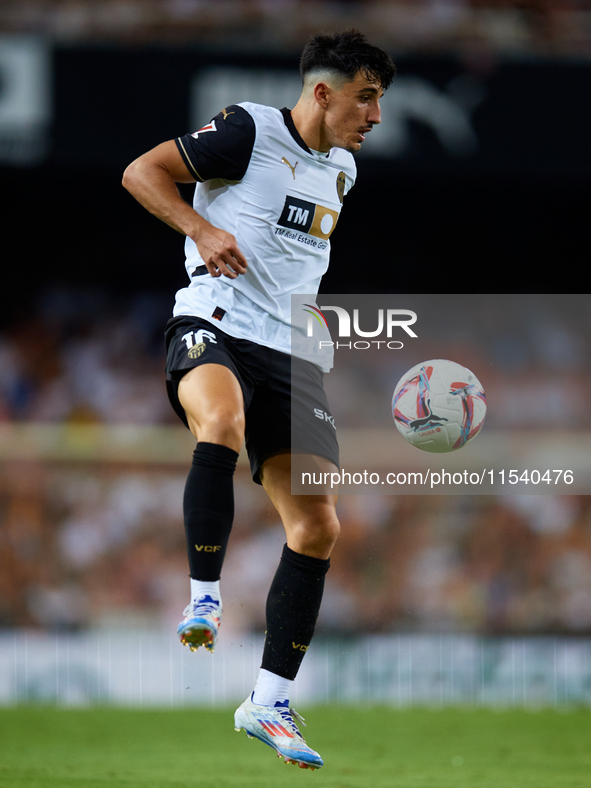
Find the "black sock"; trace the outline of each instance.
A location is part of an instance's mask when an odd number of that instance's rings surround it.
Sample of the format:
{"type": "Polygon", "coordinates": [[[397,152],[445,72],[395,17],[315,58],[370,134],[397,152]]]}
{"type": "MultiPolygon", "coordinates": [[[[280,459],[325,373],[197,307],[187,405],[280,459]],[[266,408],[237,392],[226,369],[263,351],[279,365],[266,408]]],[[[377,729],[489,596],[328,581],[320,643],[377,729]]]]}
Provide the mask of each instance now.
{"type": "Polygon", "coordinates": [[[203,442],[199,442],[194,452],[192,464],[186,483],[183,503],[184,519],[190,570],[190,576],[195,579],[207,581],[219,580],[234,516],[233,475],[239,454],[226,446],[203,442]]]}
{"type": "Polygon", "coordinates": [[[266,609],[267,631],[263,655],[262,668],[290,680],[294,679],[313,636],[323,594],[325,576],[331,561],[306,556],[295,552],[285,545],[279,566],[269,592],[266,609]]]}

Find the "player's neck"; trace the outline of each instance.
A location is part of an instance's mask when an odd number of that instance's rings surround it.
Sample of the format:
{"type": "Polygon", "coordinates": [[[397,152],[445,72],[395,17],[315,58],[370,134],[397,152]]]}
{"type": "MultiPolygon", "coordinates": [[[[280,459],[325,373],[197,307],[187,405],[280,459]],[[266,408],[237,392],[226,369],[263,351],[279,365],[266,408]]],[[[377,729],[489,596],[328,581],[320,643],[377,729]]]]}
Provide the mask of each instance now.
{"type": "Polygon", "coordinates": [[[310,150],[328,153],[332,147],[325,138],[322,129],[322,114],[316,110],[317,108],[300,99],[291,112],[291,116],[294,124],[299,134],[310,150]]]}

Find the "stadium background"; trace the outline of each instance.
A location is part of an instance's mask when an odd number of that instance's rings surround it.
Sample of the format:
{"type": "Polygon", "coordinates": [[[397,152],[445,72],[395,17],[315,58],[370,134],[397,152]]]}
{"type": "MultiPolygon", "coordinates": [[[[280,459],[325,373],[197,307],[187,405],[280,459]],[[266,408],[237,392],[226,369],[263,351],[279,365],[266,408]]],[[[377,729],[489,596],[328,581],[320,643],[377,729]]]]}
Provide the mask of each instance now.
{"type": "MultiPolygon", "coordinates": [[[[224,635],[213,659],[181,652],[173,633],[186,599],[187,573],[180,504],[192,439],[177,424],[163,393],[161,335],[176,289],[185,282],[181,239],[144,212],[120,187],[121,170],[137,155],[161,141],[198,127],[230,100],[264,100],[282,107],[293,93],[298,53],[310,32],[356,25],[395,56],[400,74],[384,99],[384,122],[359,158],[359,183],[346,201],[322,291],[352,293],[575,293],[582,289],[589,245],[586,203],[590,177],[591,14],[584,2],[343,2],[221,3],[144,0],[57,3],[20,0],[0,7],[0,165],[3,250],[0,326],[0,703],[34,701],[190,704],[240,700],[254,678],[263,630],[264,596],[283,537],[275,515],[242,465],[237,474],[237,517],[224,578],[224,635]]],[[[388,699],[391,703],[588,703],[591,696],[591,508],[588,496],[488,496],[348,496],[339,503],[344,533],[336,549],[315,645],[306,659],[297,693],[309,700],[388,699]]],[[[505,370],[503,426],[584,439],[589,431],[589,317],[571,320],[545,298],[509,315],[520,339],[506,333],[470,351],[505,370]]],[[[351,377],[343,427],[354,429],[364,381],[351,377]]],[[[463,353],[470,330],[450,340],[449,357],[463,353]]]]}

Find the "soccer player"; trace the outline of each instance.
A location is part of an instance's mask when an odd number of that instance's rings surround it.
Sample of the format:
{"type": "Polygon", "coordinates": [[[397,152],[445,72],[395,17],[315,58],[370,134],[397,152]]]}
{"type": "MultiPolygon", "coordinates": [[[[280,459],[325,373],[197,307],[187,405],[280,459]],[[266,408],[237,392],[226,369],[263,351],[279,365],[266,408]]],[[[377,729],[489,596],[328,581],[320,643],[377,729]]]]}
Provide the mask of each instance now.
{"type": "Polygon", "coordinates": [[[244,439],[254,481],[262,485],[280,515],[287,540],[266,603],[266,636],[261,667],[253,692],[235,713],[235,728],[270,745],[287,762],[318,769],[324,762],[304,741],[289,704],[290,688],[314,633],[331,552],[339,532],[335,495],[291,495],[291,453],[306,453],[326,471],[338,470],[338,443],[322,383],[323,370],[309,361],[301,361],[300,374],[291,376],[291,294],[315,294],[329,261],[329,238],[356,173],[353,156],[380,118],[380,99],[396,72],[391,58],[357,31],[315,35],[305,47],[300,62],[303,90],[292,111],[245,102],[227,107],[200,130],[162,144],[138,158],[125,171],[123,185],[150,212],[186,236],[185,249],[189,285],[177,293],[173,316],[166,327],[168,395],[176,412],[197,440],[183,501],[190,573],[191,601],[177,630],[183,645],[214,649],[222,616],[220,578],[233,518],[233,474],[244,439]],[[180,196],[176,183],[197,182],[192,208],[180,196]],[[292,441],[291,404],[293,383],[294,418],[303,425],[294,431],[298,445],[292,441]]]}

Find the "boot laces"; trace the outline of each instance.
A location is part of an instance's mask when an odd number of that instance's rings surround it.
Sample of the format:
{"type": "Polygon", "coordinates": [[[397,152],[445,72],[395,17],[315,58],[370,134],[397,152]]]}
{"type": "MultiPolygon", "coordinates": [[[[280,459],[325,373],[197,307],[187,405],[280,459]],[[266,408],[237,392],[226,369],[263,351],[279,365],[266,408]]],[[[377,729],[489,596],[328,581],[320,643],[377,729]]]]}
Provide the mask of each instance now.
{"type": "Polygon", "coordinates": [[[280,709],[279,712],[282,718],[289,726],[291,730],[301,738],[304,739],[296,724],[293,718],[295,718],[302,726],[307,727],[304,718],[293,708],[280,709]]]}
{"type": "Polygon", "coordinates": [[[183,616],[195,616],[214,615],[219,613],[220,609],[220,605],[218,601],[209,596],[205,596],[197,600],[193,601],[187,606],[183,612],[183,616]]]}

